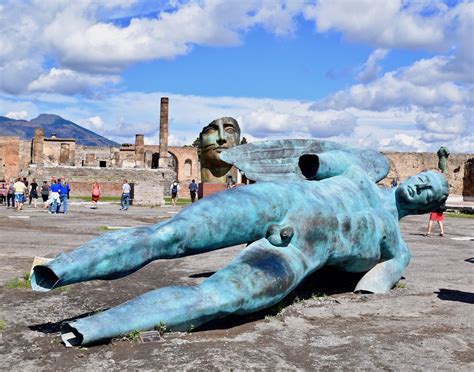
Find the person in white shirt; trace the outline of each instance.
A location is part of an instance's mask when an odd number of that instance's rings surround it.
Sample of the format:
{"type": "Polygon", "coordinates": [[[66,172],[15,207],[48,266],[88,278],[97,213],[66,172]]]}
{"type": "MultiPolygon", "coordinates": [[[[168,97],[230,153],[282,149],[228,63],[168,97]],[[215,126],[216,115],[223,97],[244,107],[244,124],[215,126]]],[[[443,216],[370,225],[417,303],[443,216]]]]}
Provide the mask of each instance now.
{"type": "Polygon", "coordinates": [[[125,180],[124,178],[123,182],[121,200],[121,206],[120,210],[128,210],[131,187],[126,178],[125,180]]]}

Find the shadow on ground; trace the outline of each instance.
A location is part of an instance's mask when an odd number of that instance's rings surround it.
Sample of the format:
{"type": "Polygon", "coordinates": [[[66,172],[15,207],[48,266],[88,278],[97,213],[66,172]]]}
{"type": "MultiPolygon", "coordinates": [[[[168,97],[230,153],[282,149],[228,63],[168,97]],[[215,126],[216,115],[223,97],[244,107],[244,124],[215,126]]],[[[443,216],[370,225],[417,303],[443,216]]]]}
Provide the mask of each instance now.
{"type": "MultiPolygon", "coordinates": [[[[92,312],[90,312],[74,317],[62,320],[58,322],[52,323],[51,322],[29,326],[28,328],[33,331],[35,331],[47,334],[56,333],[60,332],[61,327],[66,323],[90,316],[98,312],[96,311],[92,312]]],[[[106,310],[105,308],[104,311],[106,310]]]]}
{"type": "Polygon", "coordinates": [[[456,290],[454,290],[441,288],[440,287],[439,292],[435,292],[433,293],[437,294],[439,299],[447,301],[455,301],[462,302],[470,304],[474,304],[474,293],[467,292],[456,290]]]}

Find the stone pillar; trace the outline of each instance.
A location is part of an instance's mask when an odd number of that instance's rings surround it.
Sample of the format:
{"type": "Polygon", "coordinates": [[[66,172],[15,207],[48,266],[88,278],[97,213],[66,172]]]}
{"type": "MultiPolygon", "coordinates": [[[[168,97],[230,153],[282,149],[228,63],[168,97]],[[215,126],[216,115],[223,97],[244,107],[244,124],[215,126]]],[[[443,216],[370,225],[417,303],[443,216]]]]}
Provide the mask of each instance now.
{"type": "Polygon", "coordinates": [[[42,127],[39,127],[34,129],[33,148],[33,154],[32,163],[37,164],[43,164],[44,138],[44,131],[42,127]]]}
{"type": "Polygon", "coordinates": [[[160,145],[159,160],[159,168],[168,167],[168,117],[169,97],[162,97],[160,107],[160,140],[159,147],[160,145]]]}
{"type": "Polygon", "coordinates": [[[135,145],[135,167],[140,168],[144,168],[144,139],[144,135],[142,134],[136,134],[135,145]]]}

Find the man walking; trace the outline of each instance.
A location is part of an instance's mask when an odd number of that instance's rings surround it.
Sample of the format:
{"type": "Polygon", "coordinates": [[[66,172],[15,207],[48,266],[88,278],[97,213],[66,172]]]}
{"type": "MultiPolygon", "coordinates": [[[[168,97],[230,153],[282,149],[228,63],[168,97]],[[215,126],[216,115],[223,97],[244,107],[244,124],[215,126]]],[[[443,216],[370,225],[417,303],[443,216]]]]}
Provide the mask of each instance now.
{"type": "Polygon", "coordinates": [[[58,213],[61,205],[63,206],[63,214],[67,214],[68,209],[67,207],[67,203],[68,195],[70,187],[68,183],[66,183],[65,178],[61,176],[59,184],[59,194],[60,204],[58,207],[58,213]]]}
{"type": "Polygon", "coordinates": [[[127,179],[124,179],[123,182],[121,200],[121,206],[120,210],[128,210],[129,204],[129,199],[130,195],[131,187],[128,182],[127,179]]]}
{"type": "Polygon", "coordinates": [[[197,192],[199,188],[198,184],[196,183],[194,179],[193,179],[189,186],[190,194],[191,198],[191,202],[194,203],[195,201],[197,192]]]}

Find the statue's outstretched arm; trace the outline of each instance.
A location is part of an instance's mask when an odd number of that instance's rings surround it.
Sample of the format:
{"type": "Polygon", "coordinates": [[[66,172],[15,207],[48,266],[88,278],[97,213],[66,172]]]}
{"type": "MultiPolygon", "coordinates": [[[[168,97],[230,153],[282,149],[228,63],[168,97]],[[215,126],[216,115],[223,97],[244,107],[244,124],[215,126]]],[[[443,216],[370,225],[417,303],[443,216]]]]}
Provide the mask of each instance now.
{"type": "Polygon", "coordinates": [[[382,253],[382,257],[383,261],[379,263],[365,274],[358,283],[354,291],[361,291],[375,293],[385,293],[391,290],[400,279],[408,266],[410,260],[411,254],[404,241],[400,237],[394,241],[389,239],[387,243],[383,242],[382,253]]]}
{"type": "Polygon", "coordinates": [[[135,299],[98,314],[67,323],[61,331],[63,340],[67,346],[80,346],[110,338],[136,330],[145,330],[164,323],[169,330],[187,330],[201,325],[213,319],[221,318],[231,314],[242,314],[254,312],[268,307],[283,299],[308,273],[310,265],[299,249],[290,244],[283,247],[274,246],[266,239],[261,239],[248,246],[226,267],[220,270],[197,286],[171,286],[149,292],[135,299]]]}

